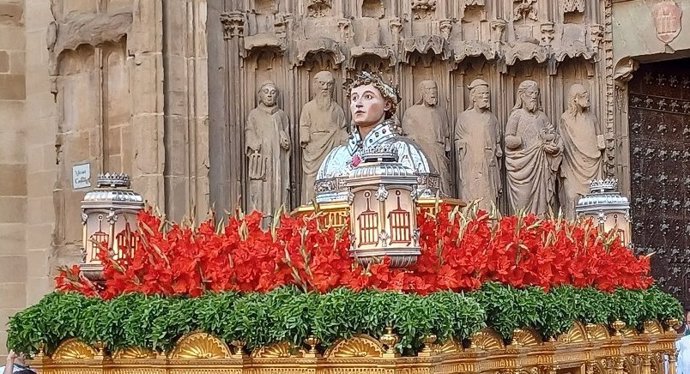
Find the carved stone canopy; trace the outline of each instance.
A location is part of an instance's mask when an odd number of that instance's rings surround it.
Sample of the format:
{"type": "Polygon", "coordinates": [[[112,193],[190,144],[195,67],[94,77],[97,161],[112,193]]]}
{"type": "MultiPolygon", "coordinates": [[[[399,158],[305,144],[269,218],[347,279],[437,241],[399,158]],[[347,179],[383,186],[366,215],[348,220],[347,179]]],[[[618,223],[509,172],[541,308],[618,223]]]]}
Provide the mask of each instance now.
{"type": "Polygon", "coordinates": [[[409,55],[414,52],[417,52],[421,54],[425,54],[430,51],[437,55],[441,56],[444,61],[451,56],[452,52],[448,47],[447,43],[445,38],[439,35],[424,35],[418,37],[405,39],[403,47],[404,53],[404,61],[409,61],[409,55]]]}
{"type": "Polygon", "coordinates": [[[304,62],[309,54],[321,52],[332,54],[335,64],[340,64],[345,61],[346,57],[340,43],[332,39],[325,37],[318,37],[302,40],[298,40],[295,45],[296,49],[296,55],[294,63],[297,66],[301,66],[304,62]]]}

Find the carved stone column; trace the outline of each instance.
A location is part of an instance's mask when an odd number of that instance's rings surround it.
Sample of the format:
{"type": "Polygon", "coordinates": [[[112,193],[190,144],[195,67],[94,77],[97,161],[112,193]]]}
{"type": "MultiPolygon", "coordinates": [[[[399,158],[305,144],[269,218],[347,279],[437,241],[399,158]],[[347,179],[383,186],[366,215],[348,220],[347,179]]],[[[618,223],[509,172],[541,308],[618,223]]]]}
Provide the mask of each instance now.
{"type": "Polygon", "coordinates": [[[186,216],[197,219],[205,217],[208,209],[209,184],[208,180],[209,160],[208,105],[206,26],[206,0],[185,0],[173,3],[163,2],[164,29],[163,50],[165,108],[164,126],[165,162],[164,184],[167,216],[176,221],[186,216]]]}
{"type": "Polygon", "coordinates": [[[244,117],[242,113],[244,106],[244,96],[248,94],[242,91],[241,80],[241,70],[244,41],[245,15],[240,11],[227,11],[222,0],[209,0],[208,5],[209,10],[207,27],[216,31],[209,31],[209,112],[211,120],[209,126],[211,162],[210,167],[210,202],[217,212],[242,207],[240,198],[244,196],[242,181],[247,180],[243,166],[245,162],[243,154],[244,144],[243,129],[244,117]]]}

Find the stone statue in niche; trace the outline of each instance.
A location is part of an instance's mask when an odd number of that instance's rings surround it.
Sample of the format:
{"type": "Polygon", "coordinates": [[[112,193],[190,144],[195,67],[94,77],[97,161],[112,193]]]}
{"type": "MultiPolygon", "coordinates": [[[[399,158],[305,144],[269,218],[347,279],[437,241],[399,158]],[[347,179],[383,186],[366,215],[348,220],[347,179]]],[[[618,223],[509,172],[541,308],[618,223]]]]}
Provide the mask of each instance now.
{"type": "Polygon", "coordinates": [[[490,111],[490,92],[488,83],[481,79],[476,79],[469,85],[471,101],[471,106],[460,114],[456,122],[454,140],[458,163],[457,167],[460,198],[467,202],[479,200],[478,207],[487,210],[497,203],[497,199],[501,191],[500,168],[500,160],[503,156],[500,144],[498,118],[490,111]]]}
{"type": "Polygon", "coordinates": [[[450,150],[448,117],[446,111],[438,105],[438,88],[436,82],[429,80],[424,80],[419,84],[420,98],[414,105],[406,110],[402,122],[402,128],[405,133],[420,146],[440,176],[441,192],[447,195],[451,194],[450,187],[450,162],[447,154],[450,150]]]}
{"type": "Polygon", "coordinates": [[[309,17],[325,17],[329,15],[332,7],[331,0],[309,0],[307,8],[309,17]]]}
{"type": "Polygon", "coordinates": [[[289,120],[287,114],[277,106],[278,89],[272,81],[262,84],[258,92],[258,106],[250,111],[245,130],[245,141],[248,160],[248,175],[249,179],[248,192],[249,201],[248,206],[249,210],[256,209],[271,217],[283,205],[289,209],[290,141],[288,136],[289,126],[289,120]]]}
{"type": "Polygon", "coordinates": [[[411,9],[413,13],[415,19],[428,19],[432,18],[436,10],[437,0],[411,0],[411,9]]]}
{"type": "Polygon", "coordinates": [[[580,197],[588,193],[591,180],[602,178],[602,152],[605,148],[604,138],[599,131],[596,117],[590,110],[589,93],[582,84],[573,84],[570,88],[568,98],[568,106],[566,112],[561,116],[560,133],[563,140],[563,159],[561,167],[561,204],[565,217],[569,219],[575,219],[575,206],[580,197]]]}
{"type": "Polygon", "coordinates": [[[506,173],[509,203],[513,212],[523,210],[529,213],[542,214],[549,212],[553,207],[555,195],[555,185],[558,168],[561,162],[563,147],[562,139],[555,131],[554,127],[540,107],[540,93],[537,83],[531,80],[525,80],[518,86],[516,103],[509,117],[506,127],[505,141],[506,173]]]}
{"type": "Polygon", "coordinates": [[[345,142],[348,138],[346,117],[343,110],[335,101],[333,96],[335,80],[332,74],[328,71],[320,71],[313,77],[313,84],[314,98],[303,106],[300,117],[299,127],[300,137],[300,145],[303,149],[302,165],[303,169],[302,184],[302,203],[308,203],[314,196],[314,182],[319,168],[328,153],[335,147],[345,142]]]}
{"type": "Polygon", "coordinates": [[[517,3],[514,7],[513,17],[514,21],[518,21],[522,19],[526,20],[529,19],[534,21],[538,20],[537,14],[537,10],[535,7],[536,0],[514,0],[515,3],[517,3]]]}

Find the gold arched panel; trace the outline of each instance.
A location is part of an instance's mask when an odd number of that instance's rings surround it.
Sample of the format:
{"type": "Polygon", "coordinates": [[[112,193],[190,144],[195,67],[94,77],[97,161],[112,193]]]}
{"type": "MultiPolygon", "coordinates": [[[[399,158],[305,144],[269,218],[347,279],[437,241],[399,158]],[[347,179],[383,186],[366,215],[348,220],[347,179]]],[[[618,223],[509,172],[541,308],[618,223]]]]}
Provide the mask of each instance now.
{"type": "Polygon", "coordinates": [[[231,357],[231,353],[229,347],[221,340],[207,333],[199,332],[195,332],[184,336],[180,339],[170,355],[170,359],[222,359],[231,357]]]}
{"type": "Polygon", "coordinates": [[[621,330],[621,335],[624,337],[629,338],[633,338],[639,335],[637,329],[633,327],[627,326],[621,330]]]}
{"type": "Polygon", "coordinates": [[[366,335],[356,335],[351,338],[338,341],[323,355],[327,358],[346,358],[382,357],[385,351],[383,345],[378,341],[366,335]]]}
{"type": "Polygon", "coordinates": [[[304,357],[305,351],[298,347],[296,347],[291,344],[287,342],[281,342],[259,348],[253,351],[251,355],[252,358],[295,358],[304,357]]]}
{"type": "Polygon", "coordinates": [[[588,336],[586,328],[578,321],[575,321],[569,331],[565,333],[558,336],[557,341],[565,343],[580,343],[588,341],[588,336]]]}
{"type": "Polygon", "coordinates": [[[157,355],[153,350],[147,348],[135,347],[129,347],[125,348],[116,350],[112,357],[115,359],[125,360],[134,359],[155,359],[157,355]]]}
{"type": "Polygon", "coordinates": [[[505,348],[505,346],[502,337],[494,330],[490,328],[484,328],[474,334],[471,338],[471,348],[478,348],[487,351],[501,350],[505,348]]]}
{"type": "Polygon", "coordinates": [[[68,339],[60,344],[53,354],[52,359],[57,361],[62,360],[86,360],[93,359],[97,353],[95,349],[89,345],[78,339],[68,339]]]}
{"type": "Polygon", "coordinates": [[[442,344],[440,344],[436,350],[437,355],[438,354],[453,354],[460,353],[463,351],[462,347],[463,346],[453,339],[449,339],[442,344]]]}
{"type": "Polygon", "coordinates": [[[539,334],[535,330],[531,329],[515,329],[513,334],[512,341],[513,344],[520,347],[526,347],[535,346],[541,344],[542,340],[539,334]]]}
{"type": "Polygon", "coordinates": [[[610,334],[607,326],[600,324],[586,324],[585,328],[587,332],[587,335],[590,341],[601,341],[606,340],[610,338],[610,334]]]}
{"type": "Polygon", "coordinates": [[[653,321],[648,321],[644,322],[644,332],[647,334],[663,334],[664,330],[661,324],[657,321],[651,320],[653,321]]]}

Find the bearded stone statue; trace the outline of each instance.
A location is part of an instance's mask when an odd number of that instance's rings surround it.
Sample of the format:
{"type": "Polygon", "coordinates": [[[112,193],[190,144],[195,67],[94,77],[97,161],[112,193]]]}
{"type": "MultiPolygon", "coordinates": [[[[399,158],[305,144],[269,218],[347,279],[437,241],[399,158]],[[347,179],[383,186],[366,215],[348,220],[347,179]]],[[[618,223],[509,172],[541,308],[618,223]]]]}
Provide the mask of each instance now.
{"type": "Polygon", "coordinates": [[[441,192],[447,195],[451,194],[450,187],[450,162],[446,152],[450,152],[449,135],[449,125],[446,111],[438,105],[438,88],[436,82],[428,79],[419,83],[420,98],[415,105],[407,109],[404,115],[402,123],[403,131],[419,145],[439,174],[441,185],[441,192]]]}
{"type": "Polygon", "coordinates": [[[334,101],[333,94],[335,81],[332,74],[327,71],[321,71],[314,76],[313,81],[314,98],[303,106],[300,118],[300,144],[303,150],[302,157],[302,166],[303,170],[302,181],[302,204],[308,203],[314,196],[314,185],[318,169],[328,153],[335,147],[347,140],[347,124],[343,109],[334,101]]]}
{"type": "Polygon", "coordinates": [[[561,192],[560,196],[561,204],[565,217],[569,219],[575,219],[575,206],[580,197],[588,193],[590,182],[594,179],[602,178],[602,152],[605,148],[604,139],[599,131],[596,117],[590,110],[589,92],[580,84],[573,84],[570,88],[568,98],[568,108],[561,118],[560,133],[563,139],[563,161],[561,167],[561,192]]]}
{"type": "Polygon", "coordinates": [[[493,204],[497,204],[497,199],[501,191],[500,166],[502,155],[499,135],[499,124],[497,118],[490,110],[490,93],[488,83],[481,79],[475,79],[469,86],[470,90],[471,106],[459,115],[455,128],[454,140],[457,157],[458,182],[460,194],[460,198],[467,202],[479,200],[478,205],[481,209],[489,210],[493,204]]]}
{"type": "Polygon", "coordinates": [[[519,86],[517,92],[517,101],[509,117],[506,127],[505,139],[508,198],[512,212],[523,210],[529,213],[543,214],[554,208],[556,178],[562,156],[563,142],[549,119],[540,108],[540,93],[537,83],[531,80],[525,80],[519,86]]]}

